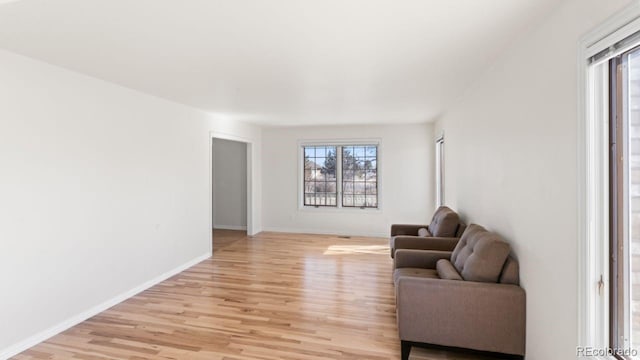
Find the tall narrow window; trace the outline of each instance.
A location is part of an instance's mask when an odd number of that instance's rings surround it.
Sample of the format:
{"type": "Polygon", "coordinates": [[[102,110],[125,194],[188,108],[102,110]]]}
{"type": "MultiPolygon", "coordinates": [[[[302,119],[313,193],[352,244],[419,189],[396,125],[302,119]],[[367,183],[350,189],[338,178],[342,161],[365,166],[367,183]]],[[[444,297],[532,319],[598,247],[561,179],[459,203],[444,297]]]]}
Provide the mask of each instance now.
{"type": "Polygon", "coordinates": [[[438,207],[444,205],[444,136],[440,136],[436,141],[436,190],[436,204],[438,207]]]}
{"type": "Polygon", "coordinates": [[[624,53],[610,60],[610,164],[610,260],[610,335],[611,347],[615,349],[640,348],[640,46],[624,53]]]}
{"type": "Polygon", "coordinates": [[[301,148],[304,153],[302,206],[313,207],[363,208],[379,208],[379,190],[378,163],[379,157],[377,144],[363,144],[355,145],[347,143],[343,145],[306,145],[301,148]]]}

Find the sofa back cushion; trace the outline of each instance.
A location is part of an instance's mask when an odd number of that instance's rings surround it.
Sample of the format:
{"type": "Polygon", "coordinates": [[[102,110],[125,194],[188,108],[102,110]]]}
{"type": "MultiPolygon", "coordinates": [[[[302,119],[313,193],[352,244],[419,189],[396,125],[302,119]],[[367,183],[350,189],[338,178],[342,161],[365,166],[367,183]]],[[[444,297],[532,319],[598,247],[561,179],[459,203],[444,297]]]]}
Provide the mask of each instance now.
{"type": "Polygon", "coordinates": [[[489,232],[480,225],[470,224],[466,229],[451,256],[451,261],[464,280],[470,281],[487,282],[498,282],[506,260],[510,252],[510,248],[509,244],[501,240],[496,234],[489,232]]]}
{"type": "Polygon", "coordinates": [[[459,218],[458,214],[449,208],[445,206],[441,206],[435,212],[431,223],[428,228],[429,232],[435,237],[455,237],[459,224],[459,218]]]}

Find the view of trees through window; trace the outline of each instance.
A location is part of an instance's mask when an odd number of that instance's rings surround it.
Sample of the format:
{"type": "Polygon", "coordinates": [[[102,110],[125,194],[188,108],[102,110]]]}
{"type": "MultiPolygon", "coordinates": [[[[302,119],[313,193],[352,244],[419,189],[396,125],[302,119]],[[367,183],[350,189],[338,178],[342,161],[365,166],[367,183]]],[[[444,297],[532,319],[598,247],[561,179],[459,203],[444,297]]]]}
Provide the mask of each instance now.
{"type": "Polygon", "coordinates": [[[377,145],[345,145],[343,146],[304,146],[304,186],[303,205],[308,206],[317,206],[373,208],[378,208],[378,179],[377,175],[378,165],[378,152],[377,145]]]}

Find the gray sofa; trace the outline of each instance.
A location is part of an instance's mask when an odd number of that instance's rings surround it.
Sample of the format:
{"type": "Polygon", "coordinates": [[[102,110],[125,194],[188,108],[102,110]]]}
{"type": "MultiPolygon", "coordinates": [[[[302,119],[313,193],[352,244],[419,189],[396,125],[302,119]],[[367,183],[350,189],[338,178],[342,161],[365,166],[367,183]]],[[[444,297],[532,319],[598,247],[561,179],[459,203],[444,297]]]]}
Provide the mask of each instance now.
{"type": "Polygon", "coordinates": [[[456,245],[465,228],[465,224],[461,222],[457,213],[448,207],[442,205],[435,212],[429,225],[395,224],[391,226],[390,249],[392,258],[394,258],[396,249],[412,249],[433,250],[452,251],[456,245]]]}
{"type": "Polygon", "coordinates": [[[402,346],[402,359],[408,359],[410,347],[417,344],[430,344],[514,355],[519,358],[525,355],[526,294],[519,284],[519,269],[517,261],[510,255],[510,246],[496,235],[473,223],[468,226],[453,252],[398,249],[395,255],[393,277],[396,289],[396,304],[398,328],[402,346]]]}

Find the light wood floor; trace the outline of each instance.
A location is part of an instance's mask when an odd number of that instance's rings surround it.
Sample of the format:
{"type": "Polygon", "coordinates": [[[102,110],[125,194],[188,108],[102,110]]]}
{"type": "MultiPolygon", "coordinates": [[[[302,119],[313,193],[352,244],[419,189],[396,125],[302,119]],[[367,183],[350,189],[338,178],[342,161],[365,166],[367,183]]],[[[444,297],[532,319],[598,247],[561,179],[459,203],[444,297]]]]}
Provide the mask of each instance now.
{"type": "MultiPolygon", "coordinates": [[[[203,359],[211,360],[258,359],[264,360],[329,359],[387,360],[400,358],[394,306],[394,295],[391,277],[391,262],[386,239],[366,238],[342,238],[330,236],[266,233],[251,238],[239,232],[215,231],[214,236],[214,253],[213,257],[18,355],[15,359],[203,359]]],[[[482,359],[473,356],[430,349],[421,359],[482,359]]]]}

